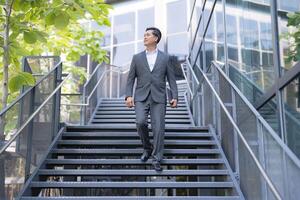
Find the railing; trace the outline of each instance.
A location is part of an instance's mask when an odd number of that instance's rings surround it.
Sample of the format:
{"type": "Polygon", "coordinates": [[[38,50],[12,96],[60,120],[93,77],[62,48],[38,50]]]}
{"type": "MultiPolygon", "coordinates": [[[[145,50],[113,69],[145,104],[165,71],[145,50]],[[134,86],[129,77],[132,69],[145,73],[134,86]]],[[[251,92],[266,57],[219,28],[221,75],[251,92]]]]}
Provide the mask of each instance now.
{"type": "MultiPolygon", "coordinates": [[[[286,134],[282,136],[279,130],[279,121],[277,118],[277,101],[273,98],[266,102],[265,105],[257,107],[259,112],[268,110],[268,113],[266,115],[262,114],[268,122],[268,118],[271,114],[277,119],[276,124],[271,120],[273,128],[277,133],[288,145],[297,156],[300,157],[300,151],[297,143],[299,142],[300,135],[298,131],[300,128],[300,115],[298,111],[294,108],[290,106],[285,102],[284,104],[284,111],[286,122],[286,134]]],[[[233,62],[230,62],[229,73],[230,78],[243,94],[245,95],[252,105],[256,106],[257,104],[265,93],[255,83],[249,79],[241,72],[233,66],[233,62]]],[[[291,79],[290,82],[294,81],[296,79],[291,79]]],[[[300,77],[296,77],[297,80],[300,77]]]]}
{"type": "Polygon", "coordinates": [[[200,67],[196,66],[192,67],[187,60],[187,76],[190,90],[190,102],[197,105],[191,105],[191,107],[199,106],[199,108],[192,111],[195,121],[200,123],[197,125],[212,125],[215,129],[223,149],[231,167],[235,174],[246,199],[259,199],[263,200],[268,199],[298,199],[300,192],[295,186],[299,184],[300,180],[300,163],[298,159],[282,141],[251,104],[231,81],[222,70],[219,64],[215,62],[212,63],[210,72],[204,73],[200,67]],[[200,87],[198,90],[198,83],[200,87]]]}
{"type": "MultiPolygon", "coordinates": [[[[0,199],[11,199],[15,198],[25,182],[40,161],[59,129],[59,117],[60,89],[69,76],[61,83],[62,62],[60,61],[54,65],[49,66],[49,73],[38,80],[35,86],[28,88],[13,102],[0,113],[0,133],[4,138],[0,145],[0,199]]],[[[29,59],[40,59],[40,57],[31,58],[29,59]]],[[[42,59],[46,59],[44,56],[42,59]]]]}
{"type": "MultiPolygon", "coordinates": [[[[87,124],[90,120],[95,109],[100,102],[102,98],[119,98],[125,94],[125,85],[127,77],[129,70],[125,67],[118,67],[113,65],[109,65],[102,63],[97,66],[85,84],[83,88],[82,101],[79,103],[62,103],[61,105],[66,107],[70,107],[74,108],[75,107],[79,108],[81,117],[79,122],[75,121],[76,124],[87,124]]],[[[70,120],[65,119],[61,121],[69,122],[70,120]]]]}

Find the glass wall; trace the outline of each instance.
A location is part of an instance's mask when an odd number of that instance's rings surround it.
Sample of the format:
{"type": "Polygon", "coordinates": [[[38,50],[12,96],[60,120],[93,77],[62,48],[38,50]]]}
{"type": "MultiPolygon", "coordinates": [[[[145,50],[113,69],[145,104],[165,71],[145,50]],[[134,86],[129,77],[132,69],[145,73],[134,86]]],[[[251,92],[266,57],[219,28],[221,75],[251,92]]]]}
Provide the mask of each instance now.
{"type": "Polygon", "coordinates": [[[108,51],[110,56],[110,62],[114,65],[127,67],[130,63],[133,54],[138,53],[146,49],[143,43],[143,36],[146,28],[153,26],[158,27],[161,31],[163,36],[158,45],[159,49],[173,55],[180,56],[184,56],[188,55],[188,33],[187,29],[188,17],[188,10],[193,2],[186,0],[169,0],[159,1],[146,0],[142,1],[126,1],[126,3],[117,3],[113,4],[114,10],[110,15],[111,27],[100,27],[91,21],[91,28],[104,31],[105,37],[102,43],[102,47],[108,51]],[[180,16],[178,16],[178,10],[180,10],[180,16]]]}
{"type": "MultiPolygon", "coordinates": [[[[288,177],[284,172],[289,171],[289,163],[285,163],[285,158],[293,158],[293,162],[298,163],[300,156],[300,100],[299,85],[300,63],[288,62],[284,59],[288,56],[288,51],[295,41],[286,38],[285,33],[295,31],[295,27],[288,27],[288,13],[300,11],[300,0],[205,0],[194,1],[190,0],[192,7],[189,19],[188,28],[190,37],[189,44],[189,61],[196,75],[200,77],[197,68],[203,69],[204,73],[210,68],[212,60],[222,62],[222,69],[239,90],[258,111],[263,118],[263,125],[260,129],[258,122],[260,118],[248,117],[251,112],[247,103],[240,104],[241,99],[238,93],[226,89],[225,79],[218,76],[219,73],[215,66],[206,74],[221,97],[228,96],[232,99],[224,99],[225,106],[230,111],[242,134],[249,132],[249,136],[245,135],[249,145],[257,156],[258,160],[263,163],[264,168],[282,194],[287,190],[282,187],[290,188],[286,182],[293,182],[293,176],[288,177]],[[275,145],[283,149],[276,151],[275,145]],[[265,131],[265,126],[271,131],[265,131]],[[262,148],[264,142],[267,148],[262,148]],[[280,170],[280,166],[287,167],[280,170]],[[264,132],[260,136],[258,132],[264,132]]],[[[237,136],[236,153],[228,152],[226,146],[235,146],[235,141],[229,141],[234,131],[225,132],[223,127],[230,126],[229,122],[222,124],[223,117],[222,112],[216,114],[215,119],[210,121],[219,134],[221,144],[231,167],[239,176],[240,184],[246,199],[258,199],[256,195],[264,192],[263,187],[255,184],[255,173],[254,166],[250,167],[244,147],[237,136]],[[242,157],[234,161],[234,156],[240,156],[242,157]]],[[[216,102],[208,97],[207,87],[204,82],[201,92],[203,102],[209,98],[208,102],[204,102],[203,113],[208,105],[216,105],[207,109],[212,113],[220,109],[216,102]]],[[[284,199],[298,199],[296,198],[285,198],[292,193],[287,192],[283,195],[284,199]]],[[[269,197],[260,199],[273,199],[269,197]]],[[[204,115],[204,125],[206,120],[204,115]]]]}
{"type": "MultiPolygon", "coordinates": [[[[191,37],[190,42],[190,51],[189,58],[193,67],[197,66],[203,69],[207,69],[211,65],[211,61],[222,61],[225,65],[224,69],[234,83],[254,106],[260,105],[262,98],[266,93],[270,93],[274,88],[279,79],[296,64],[284,62],[292,42],[285,37],[285,33],[294,29],[287,27],[288,13],[300,10],[300,2],[293,0],[278,0],[276,13],[273,18],[271,9],[275,9],[270,0],[210,0],[202,1],[190,1],[192,8],[190,14],[190,20],[188,28],[191,37]],[[273,37],[276,33],[273,24],[278,22],[279,31],[278,36],[279,52],[274,48],[273,37]],[[280,55],[279,64],[275,55],[280,55]]],[[[291,86],[292,83],[279,92],[273,91],[273,96],[270,101],[265,103],[265,106],[259,106],[262,115],[278,134],[288,144],[289,132],[286,123],[291,121],[283,113],[287,112],[287,102],[293,102],[288,109],[293,109],[293,113],[298,113],[300,110],[298,106],[295,102],[298,102],[297,87],[291,86]],[[281,113],[272,117],[265,115],[266,112],[281,113]],[[272,107],[266,105],[278,105],[272,107]],[[276,110],[267,110],[272,108],[276,110]]]]}

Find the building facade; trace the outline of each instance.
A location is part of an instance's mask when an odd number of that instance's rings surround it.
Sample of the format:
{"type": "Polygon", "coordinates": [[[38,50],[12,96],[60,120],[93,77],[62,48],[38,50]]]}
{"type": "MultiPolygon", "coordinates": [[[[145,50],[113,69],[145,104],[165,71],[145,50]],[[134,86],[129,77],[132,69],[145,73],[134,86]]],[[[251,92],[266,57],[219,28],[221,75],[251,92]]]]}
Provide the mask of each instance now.
{"type": "Polygon", "coordinates": [[[285,59],[292,44],[284,35],[292,29],[287,26],[288,14],[300,10],[300,2],[295,0],[187,0],[133,0],[129,1],[108,1],[114,8],[110,15],[111,27],[100,27],[92,21],[89,25],[91,29],[102,30],[105,34],[102,47],[110,53],[110,64],[128,68],[133,54],[144,50],[143,41],[143,33],[148,26],[156,26],[162,31],[163,37],[157,48],[172,55],[187,57],[194,68],[198,67],[205,70],[209,67],[212,61],[218,61],[224,64],[224,69],[233,82],[256,108],[271,126],[296,155],[300,156],[300,135],[297,131],[300,127],[299,77],[291,76],[292,70],[296,71],[296,63],[287,63],[285,59]],[[282,81],[281,87],[277,85],[282,81]]]}

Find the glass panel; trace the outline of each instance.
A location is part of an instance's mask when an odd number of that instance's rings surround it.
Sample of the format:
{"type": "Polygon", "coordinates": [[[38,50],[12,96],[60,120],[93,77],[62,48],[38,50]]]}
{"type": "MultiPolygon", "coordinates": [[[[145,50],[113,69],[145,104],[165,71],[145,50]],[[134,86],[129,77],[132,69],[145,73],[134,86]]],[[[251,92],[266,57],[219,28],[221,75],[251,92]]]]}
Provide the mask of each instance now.
{"type": "Polygon", "coordinates": [[[239,61],[238,56],[238,49],[236,47],[232,47],[228,46],[228,59],[234,61],[238,62],[239,61]]]}
{"type": "Polygon", "coordinates": [[[113,65],[120,66],[125,66],[129,65],[132,57],[134,53],[134,44],[128,44],[130,45],[115,46],[113,49],[113,65]]]}
{"type": "MultiPolygon", "coordinates": [[[[216,12],[216,24],[217,40],[219,42],[224,42],[224,32],[223,17],[223,13],[219,12],[216,12]]],[[[220,4],[219,0],[217,3],[218,4],[220,4]]]]}
{"type": "Polygon", "coordinates": [[[182,55],[188,55],[188,37],[186,33],[182,34],[168,36],[167,40],[168,48],[168,52],[169,54],[182,55]]]}
{"type": "MultiPolygon", "coordinates": [[[[209,26],[207,30],[205,38],[208,39],[214,39],[214,15],[211,16],[211,20],[209,21],[209,18],[211,10],[207,9],[205,9],[204,12],[204,26],[205,26],[203,31],[204,31],[208,23],[209,23],[209,26]]],[[[211,3],[208,2],[206,8],[209,4],[210,5],[209,8],[213,7],[212,6],[211,3]]]]}
{"type": "Polygon", "coordinates": [[[223,61],[224,62],[225,61],[224,48],[224,44],[217,44],[217,60],[219,61],[223,61]]]}
{"type": "Polygon", "coordinates": [[[272,34],[272,28],[270,23],[262,23],[264,22],[260,23],[260,30],[261,34],[260,32],[261,46],[262,50],[268,50],[272,51],[273,50],[272,47],[273,49],[272,41],[272,37],[269,36],[272,34]]]}
{"type": "Polygon", "coordinates": [[[259,112],[261,115],[275,132],[281,137],[280,134],[278,117],[276,97],[273,97],[270,101],[261,108],[260,107],[259,112]]]}
{"type": "Polygon", "coordinates": [[[294,47],[297,43],[293,37],[285,37],[288,32],[290,33],[294,33],[298,28],[295,27],[295,25],[291,26],[287,26],[288,22],[288,14],[291,14],[295,12],[299,12],[300,10],[300,2],[297,0],[277,0],[278,4],[278,21],[280,45],[282,57],[281,58],[281,65],[286,69],[290,69],[296,63],[293,61],[290,62],[286,60],[286,59],[290,53],[290,52],[294,50],[293,45],[294,47]]]}
{"type": "Polygon", "coordinates": [[[283,93],[284,105],[286,124],[286,142],[290,149],[300,158],[300,132],[299,134],[300,126],[300,92],[299,77],[298,77],[284,88],[283,93]]]}
{"type": "Polygon", "coordinates": [[[277,0],[278,4],[278,6],[279,10],[283,10],[291,12],[298,11],[300,10],[300,4],[298,0],[277,0]]]}
{"type": "Polygon", "coordinates": [[[137,26],[138,32],[138,39],[143,39],[144,33],[147,27],[151,27],[154,26],[154,9],[153,7],[151,8],[144,9],[142,10],[138,10],[138,28],[137,26]]]}
{"type": "Polygon", "coordinates": [[[186,0],[177,0],[179,1],[172,2],[167,4],[167,32],[168,34],[173,33],[186,31],[187,29],[187,9],[186,0]],[[180,11],[180,12],[177,11],[181,10],[180,11]]]}
{"type": "MultiPolygon", "coordinates": [[[[264,0],[236,1],[226,0],[226,25],[228,48],[227,46],[228,52],[229,64],[237,69],[241,74],[240,79],[248,79],[249,85],[253,84],[252,88],[256,87],[263,92],[268,90],[274,83],[275,75],[273,64],[273,54],[271,16],[269,1],[264,0]]],[[[253,97],[246,95],[252,103],[253,97]]],[[[242,92],[247,92],[247,90],[242,90],[242,92]]],[[[230,77],[234,79],[234,76],[230,77]]]]}
{"type": "Polygon", "coordinates": [[[256,21],[248,19],[242,18],[240,20],[241,38],[241,45],[247,48],[254,48],[258,49],[259,47],[259,42],[258,35],[259,37],[258,30],[258,25],[256,21]]]}
{"type": "Polygon", "coordinates": [[[238,34],[237,29],[237,17],[235,16],[230,15],[226,14],[226,29],[227,35],[226,33],[227,38],[227,42],[228,44],[237,45],[237,38],[238,40],[237,32],[238,34]]]}
{"type": "Polygon", "coordinates": [[[214,44],[210,42],[205,42],[205,48],[204,46],[205,50],[204,48],[205,52],[205,59],[206,65],[205,63],[206,70],[211,64],[211,63],[214,59],[214,44]]]}
{"type": "Polygon", "coordinates": [[[127,13],[125,14],[114,16],[114,27],[113,44],[118,44],[135,40],[135,14],[133,13],[127,13]]]}

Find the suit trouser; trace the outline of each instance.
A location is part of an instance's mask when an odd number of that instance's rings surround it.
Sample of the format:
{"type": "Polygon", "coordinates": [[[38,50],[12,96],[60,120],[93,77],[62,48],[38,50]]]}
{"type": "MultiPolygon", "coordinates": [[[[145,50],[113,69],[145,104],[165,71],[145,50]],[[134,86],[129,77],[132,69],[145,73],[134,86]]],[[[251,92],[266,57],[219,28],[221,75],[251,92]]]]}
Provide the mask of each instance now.
{"type": "Polygon", "coordinates": [[[136,123],[137,127],[137,131],[139,135],[142,142],[143,148],[147,151],[153,149],[152,154],[154,160],[159,161],[163,160],[164,143],[165,125],[166,103],[158,103],[154,102],[151,96],[150,92],[145,101],[141,102],[135,102],[136,123]],[[151,121],[151,125],[153,136],[153,146],[150,142],[148,124],[148,120],[149,110],[150,112],[151,121]]]}

